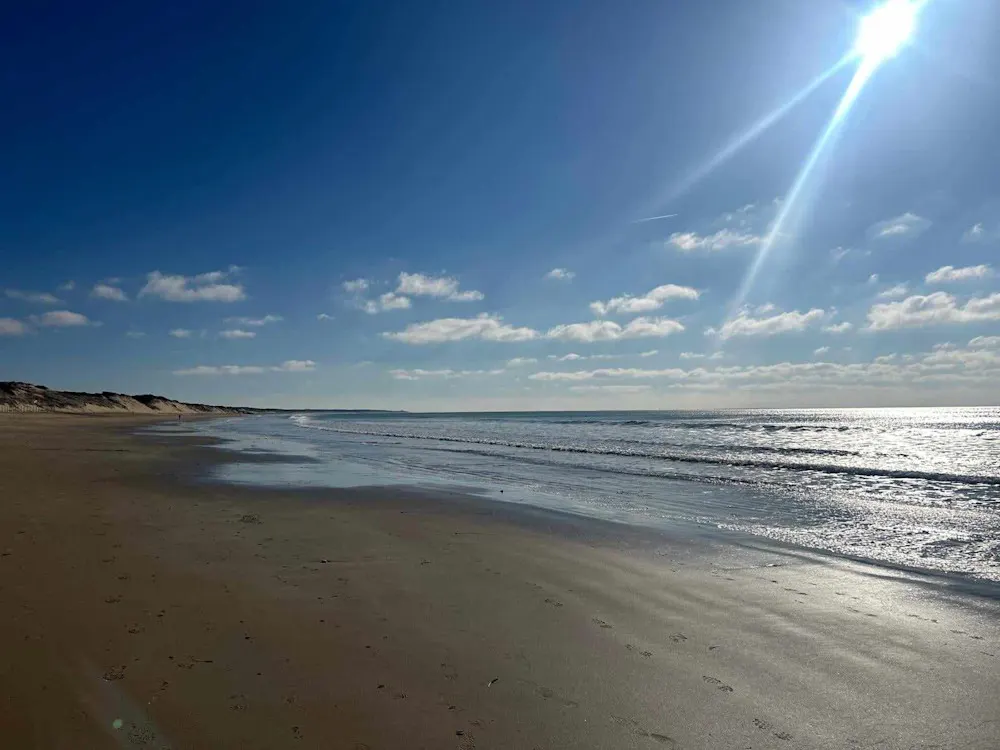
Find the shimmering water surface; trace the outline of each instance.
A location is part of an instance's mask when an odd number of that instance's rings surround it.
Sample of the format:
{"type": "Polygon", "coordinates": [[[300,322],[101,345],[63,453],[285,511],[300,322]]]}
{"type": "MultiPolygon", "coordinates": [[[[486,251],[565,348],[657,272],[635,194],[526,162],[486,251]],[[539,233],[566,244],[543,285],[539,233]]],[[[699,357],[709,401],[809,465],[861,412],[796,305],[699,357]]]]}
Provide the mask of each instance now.
{"type": "Polygon", "coordinates": [[[254,417],[200,423],[193,429],[230,440],[227,448],[288,453],[291,463],[234,463],[219,469],[222,480],[285,485],[334,486],[397,483],[445,483],[477,488],[505,502],[518,502],[659,529],[682,524],[744,532],[830,552],[899,565],[936,570],[1000,582],[1000,408],[935,408],[911,409],[771,410],[686,412],[610,412],[467,414],[364,414],[322,413],[254,417]],[[310,459],[297,465],[294,455],[310,459]]]}

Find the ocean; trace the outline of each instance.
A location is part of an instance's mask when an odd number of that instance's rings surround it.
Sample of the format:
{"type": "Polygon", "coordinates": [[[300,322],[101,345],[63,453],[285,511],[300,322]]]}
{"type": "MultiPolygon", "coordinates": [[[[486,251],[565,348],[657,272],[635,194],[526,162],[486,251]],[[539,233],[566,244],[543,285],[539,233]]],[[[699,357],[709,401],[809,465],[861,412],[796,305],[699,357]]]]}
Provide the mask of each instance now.
{"type": "Polygon", "coordinates": [[[664,530],[686,528],[716,534],[750,535],[846,557],[1000,583],[1000,408],[971,408],[478,413],[432,414],[310,412],[198,422],[184,427],[222,439],[231,450],[283,455],[282,461],[235,461],[218,467],[215,480],[271,486],[335,487],[394,484],[451,486],[483,494],[499,502],[520,503],[609,521],[664,530]]]}

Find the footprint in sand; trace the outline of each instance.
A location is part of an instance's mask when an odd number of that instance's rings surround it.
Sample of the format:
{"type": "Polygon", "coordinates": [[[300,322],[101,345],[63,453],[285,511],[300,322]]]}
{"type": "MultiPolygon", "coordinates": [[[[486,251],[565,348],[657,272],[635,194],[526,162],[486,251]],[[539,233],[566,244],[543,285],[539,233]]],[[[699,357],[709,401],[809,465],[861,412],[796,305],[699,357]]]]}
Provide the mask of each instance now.
{"type": "Polygon", "coordinates": [[[557,607],[562,607],[563,605],[561,602],[553,598],[546,598],[544,601],[552,606],[557,607]]]}
{"type": "Polygon", "coordinates": [[[602,620],[597,618],[593,618],[592,621],[593,623],[598,625],[601,629],[611,629],[613,626],[602,620]]]}
{"type": "Polygon", "coordinates": [[[645,650],[640,651],[639,647],[633,644],[626,644],[626,649],[631,652],[638,653],[645,658],[649,658],[653,655],[651,651],[645,650]]]}
{"type": "Polygon", "coordinates": [[[773,725],[768,722],[758,718],[753,719],[753,725],[762,731],[768,731],[777,738],[786,741],[792,739],[793,735],[787,732],[781,731],[776,731],[773,725]]]}
{"type": "Polygon", "coordinates": [[[733,693],[733,688],[717,678],[703,674],[703,679],[705,682],[714,686],[719,690],[725,692],[733,693]]]}
{"type": "Polygon", "coordinates": [[[676,633],[669,636],[670,640],[675,643],[680,643],[687,640],[687,636],[681,633],[676,633]]]}
{"type": "Polygon", "coordinates": [[[663,734],[646,730],[636,719],[614,715],[609,716],[615,724],[639,736],[651,739],[662,745],[672,748],[676,746],[675,741],[668,736],[663,734]]]}

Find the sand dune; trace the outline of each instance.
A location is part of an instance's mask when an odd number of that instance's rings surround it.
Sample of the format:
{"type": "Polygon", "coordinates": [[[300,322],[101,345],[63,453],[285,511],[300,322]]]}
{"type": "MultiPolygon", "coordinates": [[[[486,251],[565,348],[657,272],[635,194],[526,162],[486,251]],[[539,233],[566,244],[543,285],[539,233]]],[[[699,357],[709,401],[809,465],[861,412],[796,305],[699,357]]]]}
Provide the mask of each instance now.
{"type": "Polygon", "coordinates": [[[167,414],[246,413],[250,410],[231,407],[186,403],[151,394],[131,395],[110,392],[90,393],[53,390],[43,386],[20,382],[0,382],[0,412],[12,413],[39,412],[157,414],[167,414]]]}

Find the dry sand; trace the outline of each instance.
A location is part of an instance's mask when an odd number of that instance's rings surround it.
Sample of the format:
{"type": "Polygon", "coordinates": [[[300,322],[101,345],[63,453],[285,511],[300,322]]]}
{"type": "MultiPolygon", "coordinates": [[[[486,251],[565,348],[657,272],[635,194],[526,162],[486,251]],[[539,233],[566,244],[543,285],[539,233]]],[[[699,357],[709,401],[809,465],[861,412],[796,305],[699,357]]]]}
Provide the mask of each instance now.
{"type": "Polygon", "coordinates": [[[705,547],[649,537],[617,527],[507,509],[481,501],[395,490],[277,492],[193,483],[184,478],[225,456],[184,439],[134,438],[125,428],[150,419],[40,415],[0,418],[0,747],[7,748],[776,748],[1000,748],[1000,622],[995,601],[947,593],[885,570],[794,554],[705,547]]]}

